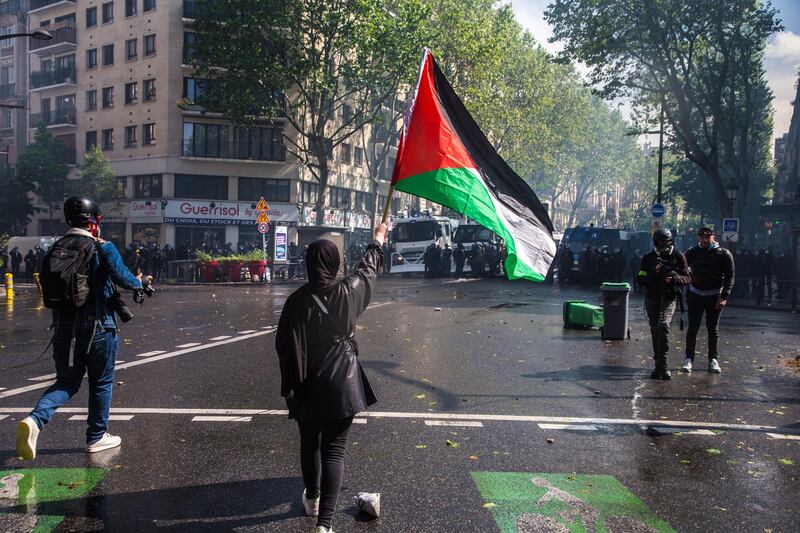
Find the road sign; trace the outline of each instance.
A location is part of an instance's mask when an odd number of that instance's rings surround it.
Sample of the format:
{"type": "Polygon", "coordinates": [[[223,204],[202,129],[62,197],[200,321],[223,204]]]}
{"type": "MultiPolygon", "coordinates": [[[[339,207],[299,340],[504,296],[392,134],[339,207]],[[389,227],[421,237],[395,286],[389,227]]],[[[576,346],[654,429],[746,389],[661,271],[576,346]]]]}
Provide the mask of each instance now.
{"type": "Polygon", "coordinates": [[[268,223],[271,221],[270,220],[266,214],[266,212],[260,212],[255,222],[259,224],[264,223],[268,223]]]}
{"type": "Polygon", "coordinates": [[[738,242],[739,224],[739,219],[735,218],[724,218],[722,223],[723,229],[722,238],[723,242],[738,242]]]}
{"type": "Polygon", "coordinates": [[[654,218],[662,218],[665,213],[665,208],[663,204],[657,203],[653,205],[651,209],[651,213],[654,218]]]}
{"type": "Polygon", "coordinates": [[[653,232],[658,229],[662,227],[662,219],[655,216],[652,220],[652,227],[651,227],[653,232]]]}
{"type": "Polygon", "coordinates": [[[263,234],[265,234],[269,232],[269,224],[267,223],[259,223],[258,226],[258,231],[263,234]]]}
{"type": "Polygon", "coordinates": [[[256,207],[256,211],[268,211],[269,207],[263,197],[261,197],[256,207]]]}

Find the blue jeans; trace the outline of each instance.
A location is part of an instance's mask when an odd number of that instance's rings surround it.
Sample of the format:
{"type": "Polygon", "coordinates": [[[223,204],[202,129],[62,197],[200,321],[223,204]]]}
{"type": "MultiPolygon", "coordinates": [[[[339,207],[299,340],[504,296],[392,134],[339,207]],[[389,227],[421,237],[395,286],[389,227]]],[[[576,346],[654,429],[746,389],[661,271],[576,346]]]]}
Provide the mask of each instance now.
{"type": "Polygon", "coordinates": [[[90,386],[86,438],[86,444],[92,444],[101,439],[108,427],[108,419],[111,402],[116,357],[119,350],[119,340],[116,330],[98,327],[92,340],[92,327],[77,327],[75,334],[76,339],[73,366],[69,367],[69,357],[72,327],[63,324],[57,329],[53,342],[54,358],[56,369],[56,382],[47,389],[30,415],[37,423],[40,429],[49,422],[55,411],[77,393],[86,372],[90,386]],[[87,354],[87,347],[91,338],[91,346],[87,354]]]}

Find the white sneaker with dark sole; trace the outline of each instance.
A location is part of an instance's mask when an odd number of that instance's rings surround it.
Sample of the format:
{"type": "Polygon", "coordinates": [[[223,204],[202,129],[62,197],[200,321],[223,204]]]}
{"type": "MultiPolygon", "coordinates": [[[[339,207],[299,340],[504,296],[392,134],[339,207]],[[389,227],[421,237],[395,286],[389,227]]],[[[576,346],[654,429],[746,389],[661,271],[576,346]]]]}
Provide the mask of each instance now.
{"type": "Polygon", "coordinates": [[[686,358],[681,368],[682,372],[690,372],[692,371],[693,363],[691,359],[687,358],[686,358]]]}
{"type": "Polygon", "coordinates": [[[317,526],[315,529],[315,533],[334,533],[334,530],[331,528],[327,528],[323,526],[317,526]]]}
{"type": "Polygon", "coordinates": [[[121,445],[121,438],[118,436],[114,436],[106,432],[101,439],[92,444],[86,446],[86,453],[95,453],[118,447],[121,445]]]}
{"type": "Polygon", "coordinates": [[[16,430],[16,452],[19,457],[24,460],[33,460],[36,456],[36,452],[38,437],[40,430],[35,420],[29,416],[18,423],[16,430]]]}
{"type": "Polygon", "coordinates": [[[314,517],[318,516],[319,512],[320,497],[309,499],[306,496],[307,493],[305,489],[304,490],[301,497],[304,510],[306,516],[314,517]]]}
{"type": "Polygon", "coordinates": [[[717,360],[716,359],[712,359],[710,360],[709,361],[708,368],[709,372],[714,373],[721,373],[721,368],[717,360]]]}

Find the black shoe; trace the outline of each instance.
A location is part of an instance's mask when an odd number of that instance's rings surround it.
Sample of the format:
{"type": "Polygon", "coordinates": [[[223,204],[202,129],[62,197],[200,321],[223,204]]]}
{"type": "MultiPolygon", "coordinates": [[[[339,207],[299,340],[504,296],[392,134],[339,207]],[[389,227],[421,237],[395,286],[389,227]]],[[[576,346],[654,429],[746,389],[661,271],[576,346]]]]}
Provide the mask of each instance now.
{"type": "Polygon", "coordinates": [[[673,379],[672,378],[671,372],[665,367],[658,366],[652,371],[650,375],[651,379],[669,380],[673,379]]]}

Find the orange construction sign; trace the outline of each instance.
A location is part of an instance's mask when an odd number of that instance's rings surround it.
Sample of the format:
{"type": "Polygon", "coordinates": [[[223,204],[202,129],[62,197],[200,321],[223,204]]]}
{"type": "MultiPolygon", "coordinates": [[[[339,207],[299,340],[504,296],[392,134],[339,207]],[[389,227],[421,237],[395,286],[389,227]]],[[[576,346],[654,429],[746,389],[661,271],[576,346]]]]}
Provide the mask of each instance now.
{"type": "Polygon", "coordinates": [[[265,197],[261,197],[256,207],[257,212],[258,211],[268,211],[269,207],[266,202],[264,198],[265,197]]]}
{"type": "Polygon", "coordinates": [[[271,221],[270,220],[267,215],[266,212],[262,211],[263,212],[260,212],[256,220],[257,225],[258,224],[264,223],[268,223],[271,221]]]}

